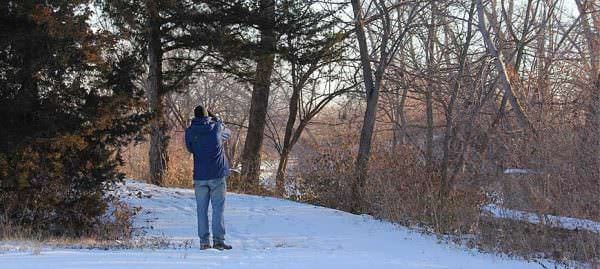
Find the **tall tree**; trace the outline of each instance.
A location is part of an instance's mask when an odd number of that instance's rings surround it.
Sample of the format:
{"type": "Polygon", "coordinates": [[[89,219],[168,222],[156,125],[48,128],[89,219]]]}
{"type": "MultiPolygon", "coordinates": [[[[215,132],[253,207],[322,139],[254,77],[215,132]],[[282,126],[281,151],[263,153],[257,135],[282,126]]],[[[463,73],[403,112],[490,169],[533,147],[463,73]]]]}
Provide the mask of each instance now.
{"type": "Polygon", "coordinates": [[[157,0],[146,0],[147,20],[147,34],[148,76],[146,85],[149,110],[153,115],[153,119],[150,123],[150,142],[148,156],[150,182],[156,185],[162,185],[167,168],[168,160],[167,146],[168,146],[166,130],[167,128],[165,119],[163,116],[163,101],[164,91],[162,78],[163,74],[162,62],[163,60],[163,48],[161,40],[161,27],[162,23],[159,14],[159,8],[157,0]]]}
{"type": "Polygon", "coordinates": [[[100,4],[111,25],[113,30],[120,38],[123,43],[127,44],[138,58],[138,65],[142,66],[146,63],[146,77],[143,83],[145,87],[148,110],[153,116],[149,128],[150,141],[148,155],[149,164],[148,169],[149,181],[154,184],[161,185],[168,166],[168,155],[167,151],[168,141],[167,126],[163,114],[163,97],[166,91],[163,66],[164,55],[168,52],[164,43],[166,32],[161,29],[168,22],[164,17],[165,10],[172,9],[172,6],[167,6],[164,0],[146,0],[140,5],[139,1],[119,0],[114,1],[101,1],[100,4]]]}
{"type": "Polygon", "coordinates": [[[437,72],[437,62],[436,51],[438,40],[438,22],[440,18],[437,8],[438,3],[434,1],[430,1],[429,5],[430,7],[430,15],[429,22],[427,26],[426,50],[425,51],[427,67],[427,74],[429,77],[425,91],[426,124],[427,123],[425,142],[426,162],[428,169],[432,169],[434,156],[433,155],[434,124],[433,105],[433,94],[435,86],[433,78],[437,72]]]}
{"type": "Polygon", "coordinates": [[[276,4],[274,0],[259,0],[259,22],[257,26],[260,33],[260,41],[256,55],[256,69],[253,82],[253,88],[250,106],[248,127],[242,155],[242,172],[243,182],[249,186],[258,186],[260,172],[261,158],[261,151],[263,143],[271,81],[271,76],[273,71],[276,45],[277,41],[275,31],[275,12],[276,4]]]}

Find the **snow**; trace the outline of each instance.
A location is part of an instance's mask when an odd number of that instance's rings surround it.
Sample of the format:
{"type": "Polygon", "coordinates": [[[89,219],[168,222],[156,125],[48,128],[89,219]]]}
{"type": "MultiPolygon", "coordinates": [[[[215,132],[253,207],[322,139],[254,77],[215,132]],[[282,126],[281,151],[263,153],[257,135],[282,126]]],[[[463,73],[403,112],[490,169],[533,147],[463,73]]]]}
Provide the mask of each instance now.
{"type": "Polygon", "coordinates": [[[591,220],[568,217],[551,215],[544,215],[540,217],[538,214],[524,211],[508,209],[494,204],[483,206],[483,211],[488,213],[497,218],[503,218],[527,222],[534,224],[543,224],[551,227],[572,230],[586,230],[591,232],[600,233],[600,222],[596,222],[591,220]]]}
{"type": "Polygon", "coordinates": [[[199,250],[196,234],[195,201],[192,189],[163,188],[128,180],[118,192],[124,201],[135,207],[142,207],[134,222],[134,226],[141,232],[134,240],[164,241],[169,243],[155,247],[104,250],[96,249],[67,249],[43,247],[36,250],[20,250],[16,247],[0,247],[0,269],[60,268],[141,268],[146,269],[159,268],[163,269],[182,268],[300,268],[316,269],[323,268],[402,268],[406,269],[443,268],[474,268],[499,269],[540,268],[540,264],[483,253],[458,246],[439,242],[434,236],[424,235],[406,228],[377,220],[365,215],[355,215],[331,209],[273,198],[228,193],[226,211],[227,242],[234,246],[231,251],[199,250]]]}

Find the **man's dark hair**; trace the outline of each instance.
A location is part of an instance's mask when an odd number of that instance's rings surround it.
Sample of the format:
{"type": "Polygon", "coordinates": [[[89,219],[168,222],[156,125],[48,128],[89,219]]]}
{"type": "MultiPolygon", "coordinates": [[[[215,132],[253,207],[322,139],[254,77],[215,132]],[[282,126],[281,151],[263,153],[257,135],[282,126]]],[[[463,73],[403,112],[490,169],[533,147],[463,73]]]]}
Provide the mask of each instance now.
{"type": "Polygon", "coordinates": [[[199,105],[194,109],[194,116],[197,117],[208,117],[209,115],[208,111],[203,107],[203,106],[199,105]]]}

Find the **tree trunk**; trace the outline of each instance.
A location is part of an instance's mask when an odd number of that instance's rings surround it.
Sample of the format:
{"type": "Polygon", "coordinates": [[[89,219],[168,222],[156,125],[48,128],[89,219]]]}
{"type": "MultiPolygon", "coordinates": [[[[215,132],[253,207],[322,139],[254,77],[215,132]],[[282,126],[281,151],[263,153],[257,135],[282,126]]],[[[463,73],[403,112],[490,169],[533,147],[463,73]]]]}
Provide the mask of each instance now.
{"type": "Polygon", "coordinates": [[[406,142],[408,137],[407,130],[407,122],[404,110],[408,94],[408,87],[405,87],[403,91],[401,102],[401,106],[399,107],[400,111],[399,112],[399,116],[401,127],[401,141],[404,145],[406,142]]]}
{"type": "MultiPolygon", "coordinates": [[[[368,172],[368,164],[370,156],[371,144],[375,123],[377,106],[379,94],[379,87],[375,83],[371,67],[364,25],[364,21],[361,4],[360,0],[352,0],[355,22],[355,29],[359,47],[362,70],[366,94],[367,106],[362,126],[358,153],[356,162],[355,171],[356,178],[351,187],[352,199],[353,202],[351,211],[356,213],[364,211],[364,204],[362,194],[365,185],[368,172]]],[[[383,65],[386,60],[383,56],[379,64],[383,65]]],[[[385,46],[383,44],[380,49],[385,50],[385,46]]]]}
{"type": "Polygon", "coordinates": [[[595,178],[600,178],[600,134],[598,133],[600,129],[600,72],[596,77],[594,85],[592,88],[591,98],[589,106],[588,121],[588,135],[591,141],[591,150],[590,155],[592,159],[591,167],[596,167],[596,171],[593,171],[595,178]]]}
{"type": "Polygon", "coordinates": [[[406,144],[406,122],[404,114],[404,109],[408,92],[408,87],[404,87],[398,104],[396,105],[394,113],[395,113],[395,118],[396,122],[394,128],[394,141],[393,145],[395,150],[397,150],[399,144],[406,144]]]}
{"type": "Polygon", "coordinates": [[[356,182],[352,187],[352,193],[354,205],[352,211],[355,212],[360,212],[364,210],[363,206],[364,206],[363,198],[361,193],[364,189],[368,172],[368,164],[370,157],[371,149],[371,145],[375,123],[378,98],[378,89],[373,87],[367,99],[367,109],[366,109],[361,132],[358,155],[355,168],[357,177],[356,182]]]}
{"type": "Polygon", "coordinates": [[[280,157],[276,175],[276,187],[277,195],[282,196],[282,198],[285,194],[285,182],[286,172],[289,156],[290,150],[286,147],[285,147],[280,155],[280,157]]]}
{"type": "Polygon", "coordinates": [[[260,44],[261,51],[259,52],[256,60],[257,64],[250,107],[248,129],[244,146],[242,158],[242,181],[250,187],[258,187],[259,181],[261,158],[261,151],[263,142],[267,111],[271,80],[274,63],[275,38],[274,25],[275,0],[260,0],[261,15],[265,20],[259,27],[261,37],[260,44]]]}
{"type": "Polygon", "coordinates": [[[166,171],[168,162],[167,149],[167,136],[165,135],[166,125],[163,117],[162,96],[162,56],[163,52],[160,37],[160,19],[157,4],[154,0],[147,1],[148,17],[148,55],[149,71],[147,81],[147,94],[149,106],[149,111],[154,114],[150,124],[150,138],[149,161],[149,174],[151,183],[157,185],[163,185],[164,176],[166,171]]]}
{"type": "Polygon", "coordinates": [[[433,130],[434,126],[433,117],[433,111],[432,90],[433,89],[429,88],[434,86],[430,83],[428,83],[428,89],[425,90],[426,112],[426,121],[427,129],[426,127],[425,148],[425,155],[427,169],[432,172],[433,166],[433,130]]]}
{"type": "Polygon", "coordinates": [[[434,2],[431,2],[431,16],[430,25],[428,26],[427,45],[427,70],[430,78],[427,84],[427,89],[425,89],[426,113],[426,120],[427,124],[425,144],[426,162],[427,169],[430,171],[434,171],[433,157],[433,131],[434,126],[433,109],[433,90],[434,84],[432,80],[436,70],[435,65],[435,51],[437,35],[437,25],[436,20],[437,10],[434,2]]]}
{"type": "MultiPolygon", "coordinates": [[[[294,130],[294,126],[297,118],[301,87],[293,85],[293,89],[292,94],[290,98],[289,105],[289,111],[288,118],[285,131],[283,143],[280,155],[280,159],[277,171],[276,178],[276,185],[277,193],[283,196],[285,191],[285,173],[287,166],[287,162],[292,145],[291,146],[292,135],[294,130]]],[[[293,63],[292,65],[292,73],[295,69],[293,63]]]]}

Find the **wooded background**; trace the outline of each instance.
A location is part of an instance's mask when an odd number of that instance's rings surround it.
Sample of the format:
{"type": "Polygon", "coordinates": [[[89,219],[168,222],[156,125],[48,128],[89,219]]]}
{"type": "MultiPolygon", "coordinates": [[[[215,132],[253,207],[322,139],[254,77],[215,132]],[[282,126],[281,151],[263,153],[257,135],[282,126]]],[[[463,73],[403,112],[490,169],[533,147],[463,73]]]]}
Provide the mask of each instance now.
{"type": "Polygon", "coordinates": [[[191,186],[192,160],[182,147],[182,132],[189,124],[194,106],[201,104],[222,118],[233,133],[225,148],[235,172],[229,186],[235,191],[273,195],[307,201],[358,213],[366,213],[403,224],[416,225],[441,234],[480,234],[478,244],[518,254],[544,252],[553,257],[586,260],[600,256],[600,241],[595,233],[552,231],[509,223],[513,233],[499,234],[506,226],[480,216],[481,207],[490,203],[524,211],[600,220],[600,0],[422,0],[353,0],[349,1],[235,0],[117,0],[39,1],[3,1],[0,5],[0,217],[1,227],[26,227],[58,234],[84,234],[92,231],[108,204],[102,193],[126,176],[165,186],[191,186]],[[499,238],[517,237],[531,235],[519,249],[513,241],[504,248],[499,238]],[[577,244],[565,238],[588,238],[577,244]],[[551,244],[558,237],[562,244],[551,244]]]}

